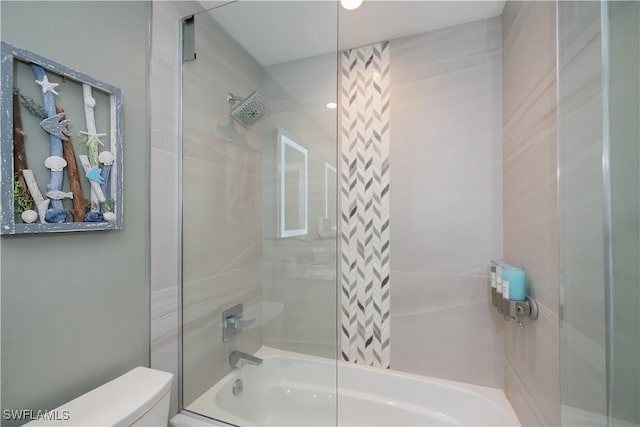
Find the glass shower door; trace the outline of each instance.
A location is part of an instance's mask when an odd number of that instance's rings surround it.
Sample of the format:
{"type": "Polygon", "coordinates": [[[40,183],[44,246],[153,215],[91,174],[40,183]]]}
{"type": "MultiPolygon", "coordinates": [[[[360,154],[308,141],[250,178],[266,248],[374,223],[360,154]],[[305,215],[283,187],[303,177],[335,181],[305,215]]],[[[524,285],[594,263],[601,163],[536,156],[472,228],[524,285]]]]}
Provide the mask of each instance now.
{"type": "Polygon", "coordinates": [[[608,374],[609,426],[640,425],[640,109],[640,2],[607,2],[609,64],[608,83],[609,137],[609,167],[611,215],[609,272],[611,280],[611,291],[608,296],[610,309],[608,343],[611,347],[608,374]]]}
{"type": "Polygon", "coordinates": [[[627,426],[640,424],[640,145],[640,32],[640,4],[636,2],[558,2],[559,130],[559,214],[561,331],[561,388],[562,422],[564,426],[627,426]]]}
{"type": "Polygon", "coordinates": [[[183,112],[182,188],[183,193],[182,374],[182,406],[188,411],[236,425],[336,425],[336,168],[337,164],[336,109],[328,109],[325,104],[336,101],[337,71],[337,5],[333,2],[244,1],[232,3],[188,17],[183,24],[182,108],[183,112]]]}

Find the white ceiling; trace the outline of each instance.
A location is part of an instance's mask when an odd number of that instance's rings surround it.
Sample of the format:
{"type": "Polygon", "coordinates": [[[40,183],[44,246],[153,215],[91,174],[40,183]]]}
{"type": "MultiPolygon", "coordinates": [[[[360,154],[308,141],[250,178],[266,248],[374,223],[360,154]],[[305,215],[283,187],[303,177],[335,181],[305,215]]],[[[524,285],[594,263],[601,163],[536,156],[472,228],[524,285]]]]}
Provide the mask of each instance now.
{"type": "Polygon", "coordinates": [[[336,11],[338,11],[340,50],[374,43],[498,16],[502,13],[506,1],[435,1],[365,0],[360,8],[353,11],[343,10],[336,1],[304,1],[240,0],[211,11],[212,16],[260,63],[275,82],[331,136],[336,132],[336,111],[325,108],[326,102],[336,102],[337,56],[336,11]]]}
{"type": "Polygon", "coordinates": [[[338,42],[336,32],[336,10],[338,10],[339,34],[339,50],[365,45],[384,40],[388,40],[497,16],[502,13],[506,1],[431,1],[365,0],[361,7],[352,11],[343,10],[335,1],[263,1],[240,0],[234,3],[212,10],[211,15],[264,66],[311,57],[335,51],[338,42]]]}

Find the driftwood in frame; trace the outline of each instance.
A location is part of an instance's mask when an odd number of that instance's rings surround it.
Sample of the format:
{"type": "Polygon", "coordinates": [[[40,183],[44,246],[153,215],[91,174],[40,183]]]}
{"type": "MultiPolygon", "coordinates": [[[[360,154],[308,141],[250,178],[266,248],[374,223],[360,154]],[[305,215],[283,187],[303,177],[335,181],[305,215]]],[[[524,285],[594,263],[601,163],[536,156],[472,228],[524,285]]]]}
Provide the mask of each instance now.
{"type": "MultiPolygon", "coordinates": [[[[124,222],[123,189],[123,150],[122,91],[116,87],[31,52],[0,41],[1,50],[0,111],[1,138],[0,149],[0,234],[18,234],[122,229],[124,222]],[[104,141],[104,150],[114,154],[113,163],[109,169],[102,160],[89,166],[95,167],[90,176],[98,180],[89,192],[90,187],[83,184],[76,186],[73,169],[74,164],[80,184],[83,178],[78,159],[71,151],[70,132],[64,119],[55,108],[55,98],[65,106],[65,114],[73,127],[87,130],[87,136],[99,136],[94,129],[83,129],[82,110],[84,100],[76,89],[77,84],[81,88],[86,84],[92,91],[97,103],[95,107],[98,130],[104,126],[108,136],[104,141]],[[25,150],[31,169],[35,174],[27,172],[16,176],[17,169],[14,164],[14,135],[19,137],[23,134],[13,129],[13,90],[25,89],[24,97],[31,97],[35,94],[34,73],[38,92],[44,95],[42,99],[46,117],[40,122],[41,129],[36,131],[32,118],[22,117],[29,138],[25,150]],[[36,207],[40,212],[46,203],[52,221],[57,220],[50,214],[61,214],[60,206],[69,210],[64,214],[70,213],[64,223],[42,222],[35,223],[21,222],[14,203],[14,187],[18,189],[20,180],[24,179],[26,187],[32,194],[27,178],[32,179],[31,184],[39,198],[36,207]],[[104,220],[92,218],[96,222],[78,221],[81,211],[87,212],[87,200],[92,192],[99,194],[97,201],[105,212],[97,212],[104,220]],[[42,146],[46,141],[50,143],[49,156],[44,167],[42,146]],[[46,194],[40,193],[45,191],[45,179],[42,172],[50,173],[51,179],[46,194]],[[69,179],[69,185],[64,182],[65,172],[69,179]],[[71,191],[65,189],[58,182],[69,186],[71,191]],[[53,100],[54,111],[48,108],[53,100]],[[62,142],[58,147],[55,136],[62,142]],[[35,180],[41,181],[39,189],[35,180]]],[[[20,96],[21,106],[25,106],[24,99],[20,96]]],[[[37,212],[29,212],[31,219],[37,212]]]]}
{"type": "Polygon", "coordinates": [[[22,128],[19,97],[17,93],[13,93],[13,111],[14,153],[14,179],[18,180],[19,191],[26,200],[31,200],[31,198],[22,171],[27,168],[25,144],[25,133],[22,128]]]}
{"type": "Polygon", "coordinates": [[[49,199],[44,198],[40,190],[32,170],[24,169],[22,172],[29,190],[36,206],[36,207],[40,221],[43,225],[45,222],[46,213],[50,203],[49,199]]]}
{"type": "MultiPolygon", "coordinates": [[[[84,197],[82,190],[75,153],[71,138],[69,138],[65,141],[63,141],[63,155],[67,163],[67,170],[71,192],[73,193],[73,208],[69,210],[74,222],[82,222],[87,208],[90,202],[89,200],[84,197]]],[[[64,113],[64,109],[59,106],[55,108],[57,113],[64,113]]]]}

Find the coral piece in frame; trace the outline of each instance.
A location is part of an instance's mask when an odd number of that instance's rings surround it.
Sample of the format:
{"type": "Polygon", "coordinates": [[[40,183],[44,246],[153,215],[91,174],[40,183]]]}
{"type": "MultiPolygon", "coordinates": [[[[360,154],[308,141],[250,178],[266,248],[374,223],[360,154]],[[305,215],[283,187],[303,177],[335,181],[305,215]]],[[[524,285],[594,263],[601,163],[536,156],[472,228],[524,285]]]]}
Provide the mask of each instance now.
{"type": "Polygon", "coordinates": [[[123,187],[123,145],[122,90],[31,52],[2,42],[1,47],[1,116],[0,170],[1,174],[0,197],[1,218],[0,235],[18,234],[123,229],[124,224],[123,187]]]}

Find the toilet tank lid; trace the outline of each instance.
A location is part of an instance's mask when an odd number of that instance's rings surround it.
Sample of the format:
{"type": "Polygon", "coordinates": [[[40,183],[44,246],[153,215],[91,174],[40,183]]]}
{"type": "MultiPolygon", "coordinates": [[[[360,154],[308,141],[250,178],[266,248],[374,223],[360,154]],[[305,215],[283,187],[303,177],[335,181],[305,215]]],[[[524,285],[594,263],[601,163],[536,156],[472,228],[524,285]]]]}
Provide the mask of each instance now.
{"type": "Polygon", "coordinates": [[[152,408],[166,394],[170,391],[173,374],[143,367],[137,367],[123,375],[64,404],[49,413],[63,419],[63,411],[67,411],[69,420],[35,420],[25,425],[30,426],[130,426],[152,408]]]}

